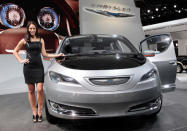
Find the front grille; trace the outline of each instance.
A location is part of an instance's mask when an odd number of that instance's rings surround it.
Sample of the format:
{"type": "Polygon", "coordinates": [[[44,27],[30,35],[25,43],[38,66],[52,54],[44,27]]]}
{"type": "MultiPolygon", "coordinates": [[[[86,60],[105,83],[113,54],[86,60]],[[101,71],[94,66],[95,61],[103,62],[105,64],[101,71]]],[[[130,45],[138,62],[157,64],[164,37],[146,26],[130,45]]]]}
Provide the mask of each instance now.
{"type": "Polygon", "coordinates": [[[130,78],[131,77],[114,77],[112,78],[89,78],[89,81],[95,85],[115,85],[124,84],[128,82],[130,78]]]}

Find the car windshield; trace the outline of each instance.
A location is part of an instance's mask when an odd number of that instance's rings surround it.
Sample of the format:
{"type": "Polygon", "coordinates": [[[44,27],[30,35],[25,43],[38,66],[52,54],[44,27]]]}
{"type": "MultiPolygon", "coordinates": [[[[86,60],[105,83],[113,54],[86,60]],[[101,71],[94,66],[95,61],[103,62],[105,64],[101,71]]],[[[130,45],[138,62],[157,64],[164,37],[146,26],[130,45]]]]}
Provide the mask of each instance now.
{"type": "Polygon", "coordinates": [[[117,54],[115,53],[124,54],[137,54],[138,52],[135,48],[126,38],[122,37],[117,37],[101,35],[83,35],[81,36],[77,36],[66,38],[62,45],[62,47],[60,50],[60,52],[62,52],[67,55],[77,55],[94,54],[117,54]]]}

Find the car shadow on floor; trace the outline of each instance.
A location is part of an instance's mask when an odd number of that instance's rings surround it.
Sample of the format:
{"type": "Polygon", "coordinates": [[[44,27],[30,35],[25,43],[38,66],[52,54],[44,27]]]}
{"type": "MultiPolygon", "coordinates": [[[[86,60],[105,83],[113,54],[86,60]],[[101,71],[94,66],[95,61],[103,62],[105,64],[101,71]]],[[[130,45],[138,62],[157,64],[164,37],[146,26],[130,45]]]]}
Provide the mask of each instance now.
{"type": "Polygon", "coordinates": [[[146,128],[148,124],[149,126],[149,127],[156,122],[157,118],[158,117],[153,117],[143,116],[145,117],[141,116],[143,117],[130,117],[112,118],[107,118],[93,119],[75,120],[67,120],[59,119],[56,124],[58,127],[64,130],[68,130],[85,131],[89,131],[106,130],[122,130],[129,131],[136,130],[140,131],[140,129],[143,129],[145,131],[145,127],[146,128]]]}

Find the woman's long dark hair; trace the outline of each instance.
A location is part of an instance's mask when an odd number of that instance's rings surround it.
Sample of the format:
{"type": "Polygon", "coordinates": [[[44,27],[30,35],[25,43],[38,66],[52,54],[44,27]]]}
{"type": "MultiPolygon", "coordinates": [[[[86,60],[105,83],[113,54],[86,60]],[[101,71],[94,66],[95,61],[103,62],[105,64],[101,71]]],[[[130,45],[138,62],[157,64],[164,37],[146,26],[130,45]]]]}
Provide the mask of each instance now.
{"type": "Polygon", "coordinates": [[[35,34],[37,38],[40,38],[38,34],[38,28],[37,24],[33,21],[29,21],[27,25],[27,33],[25,39],[27,42],[30,42],[31,35],[29,31],[29,27],[31,24],[35,25],[36,29],[36,33],[35,34]]]}

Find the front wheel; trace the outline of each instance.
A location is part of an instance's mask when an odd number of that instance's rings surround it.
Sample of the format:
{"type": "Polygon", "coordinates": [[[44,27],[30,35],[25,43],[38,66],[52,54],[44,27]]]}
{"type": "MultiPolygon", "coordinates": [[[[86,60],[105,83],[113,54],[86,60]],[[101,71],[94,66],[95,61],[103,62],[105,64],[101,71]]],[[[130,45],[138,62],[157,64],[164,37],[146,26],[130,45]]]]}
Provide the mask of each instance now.
{"type": "Polygon", "coordinates": [[[183,72],[183,68],[181,64],[177,64],[177,73],[182,73],[183,72]]]}

